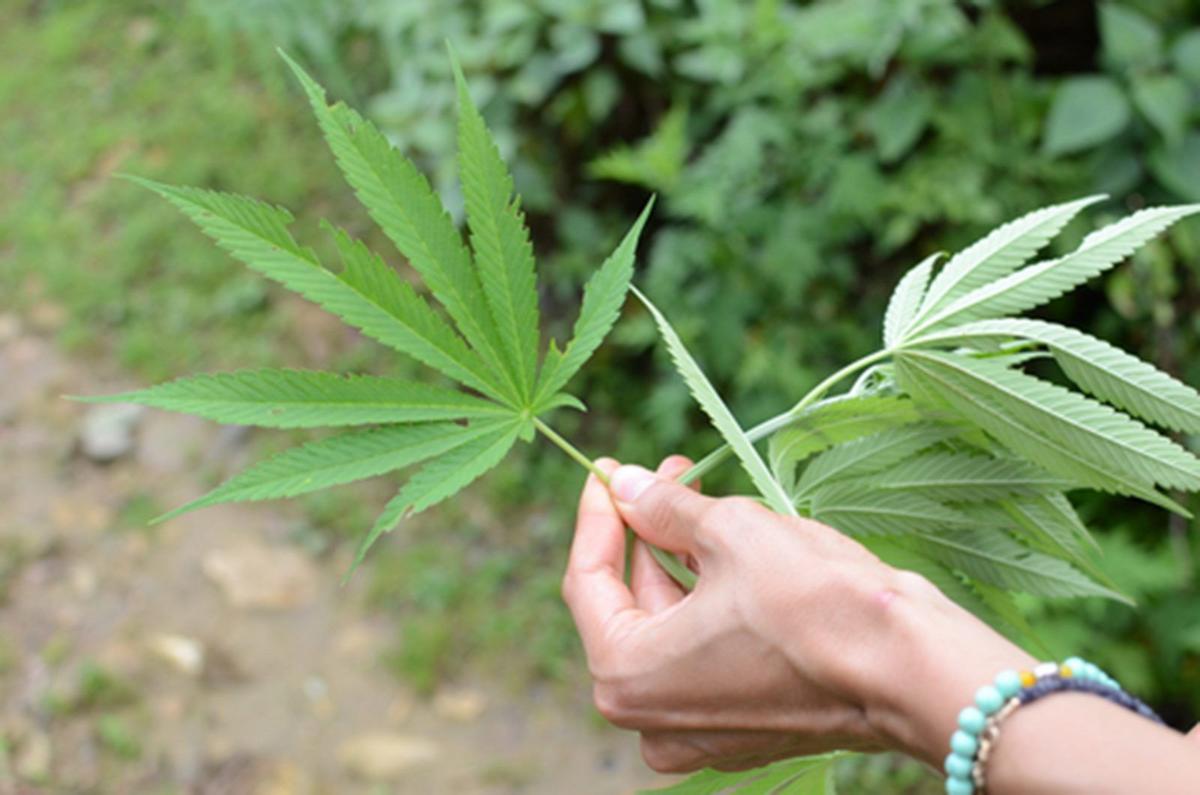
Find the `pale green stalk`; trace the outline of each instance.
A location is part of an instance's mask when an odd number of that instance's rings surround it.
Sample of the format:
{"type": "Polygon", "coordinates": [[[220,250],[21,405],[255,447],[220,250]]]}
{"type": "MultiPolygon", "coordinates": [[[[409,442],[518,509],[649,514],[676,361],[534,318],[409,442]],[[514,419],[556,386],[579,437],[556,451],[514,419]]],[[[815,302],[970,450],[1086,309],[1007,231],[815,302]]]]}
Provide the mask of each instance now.
{"type": "MultiPolygon", "coordinates": [[[[846,377],[887,357],[892,353],[892,349],[882,349],[857,360],[837,371],[812,388],[801,400],[790,409],[763,422],[745,432],[751,442],[756,442],[787,426],[799,418],[805,410],[822,397],[830,389],[846,377]]],[[[726,444],[712,451],[679,477],[680,482],[687,483],[695,480],[714,468],[732,454],[731,448],[726,444]]]]}

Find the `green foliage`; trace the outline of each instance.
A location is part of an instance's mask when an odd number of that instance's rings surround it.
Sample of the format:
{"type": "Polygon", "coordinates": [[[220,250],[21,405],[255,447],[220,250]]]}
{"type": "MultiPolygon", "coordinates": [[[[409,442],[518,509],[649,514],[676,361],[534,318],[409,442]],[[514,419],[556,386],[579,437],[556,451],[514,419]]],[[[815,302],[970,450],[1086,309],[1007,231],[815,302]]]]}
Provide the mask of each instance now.
{"type": "MultiPolygon", "coordinates": [[[[1186,510],[1158,488],[1200,491],[1200,460],[1180,445],[1109,405],[1022,371],[1026,358],[1007,355],[1045,345],[1084,390],[1144,417],[1162,418],[1166,426],[1197,429],[1189,415],[1200,406],[1200,394],[1146,363],[1075,330],[1039,321],[983,318],[1023,311],[1055,298],[1112,265],[1173,222],[1200,210],[1198,206],[1144,210],[1085,237],[1074,253],[1025,265],[1089,199],[1036,211],[1001,227],[954,257],[932,281],[929,257],[899,281],[884,322],[887,347],[842,369],[806,395],[790,410],[744,434],[662,315],[647,302],[681,374],[770,506],[777,506],[783,493],[787,513],[797,510],[860,538],[896,537],[897,548],[952,570],[965,582],[967,595],[987,587],[1047,596],[1105,596],[1123,600],[1084,553],[1077,539],[1089,537],[1063,492],[1084,487],[1138,497],[1186,514],[1186,510]],[[837,381],[870,367],[847,394],[830,399],[825,394],[837,381]],[[766,473],[751,442],[771,434],[771,473],[766,473]]],[[[980,607],[969,595],[965,606],[980,607]]]]}
{"type": "Polygon", "coordinates": [[[795,515],[795,508],[779,483],[770,473],[765,463],[734,417],[684,346],[676,333],[659,310],[634,288],[636,293],[654,317],[678,370],[686,382],[694,397],[737,456],[769,507],[780,513],[795,515]]]}
{"type": "Polygon", "coordinates": [[[322,372],[287,370],[261,370],[187,377],[134,393],[80,399],[90,402],[137,402],[157,408],[187,413],[224,423],[275,428],[293,428],[474,419],[503,416],[503,410],[490,402],[462,392],[431,384],[374,376],[342,376],[322,372]]]}
{"type": "Polygon", "coordinates": [[[136,734],[123,719],[114,715],[102,715],[97,719],[95,728],[97,737],[103,748],[121,758],[129,760],[135,760],[141,757],[143,751],[141,742],[136,734]]]}
{"type": "Polygon", "coordinates": [[[488,398],[432,385],[361,376],[344,379],[329,373],[257,371],[182,379],[150,389],[103,398],[155,406],[226,421],[251,422],[270,427],[377,424],[382,427],[338,435],[288,450],[246,471],[163,518],[217,503],[293,496],[422,464],[385,508],[358,548],[356,566],[378,537],[402,521],[450,497],[496,466],[519,438],[531,439],[535,425],[560,444],[566,444],[537,418],[540,413],[579,401],[559,391],[610,330],[632,275],[635,245],[650,206],[587,286],[575,337],[562,354],[552,345],[541,373],[538,368],[539,320],[532,248],[510,177],[458,70],[460,160],[473,252],[466,249],[452,221],[420,172],[369,122],[343,105],[328,106],[323,90],[294,62],[288,61],[308,96],[339,167],[372,217],[423,277],[449,316],[448,321],[366,245],[327,223],[344,265],[339,273],[325,268],[314,250],[300,245],[287,228],[293,219],[288,211],[245,197],[134,179],[177,206],[223,248],[255,270],[312,301],[374,339],[488,398]]]}
{"type": "Polygon", "coordinates": [[[828,779],[833,763],[840,755],[836,753],[785,760],[769,765],[749,773],[723,773],[711,770],[697,774],[676,785],[644,792],[640,795],[719,795],[769,795],[773,793],[787,793],[791,795],[828,795],[831,786],[828,779]]]}

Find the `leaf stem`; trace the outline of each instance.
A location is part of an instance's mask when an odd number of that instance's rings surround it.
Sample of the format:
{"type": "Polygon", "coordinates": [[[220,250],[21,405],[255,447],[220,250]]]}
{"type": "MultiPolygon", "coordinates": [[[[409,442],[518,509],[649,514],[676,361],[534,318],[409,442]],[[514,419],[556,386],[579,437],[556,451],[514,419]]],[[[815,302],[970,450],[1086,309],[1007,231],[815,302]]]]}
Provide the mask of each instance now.
{"type": "MultiPolygon", "coordinates": [[[[884,348],[876,351],[853,362],[837,371],[816,385],[797,403],[791,409],[762,422],[745,432],[752,443],[756,442],[793,422],[808,408],[840,381],[860,370],[886,358],[891,354],[893,350],[884,348]]],[[[679,478],[681,483],[689,483],[714,468],[731,455],[732,451],[728,445],[723,445],[707,455],[679,478]]]]}
{"type": "Polygon", "coordinates": [[[541,420],[535,417],[532,422],[540,432],[561,449],[570,457],[594,475],[607,486],[609,482],[609,477],[569,442],[541,420]]]}

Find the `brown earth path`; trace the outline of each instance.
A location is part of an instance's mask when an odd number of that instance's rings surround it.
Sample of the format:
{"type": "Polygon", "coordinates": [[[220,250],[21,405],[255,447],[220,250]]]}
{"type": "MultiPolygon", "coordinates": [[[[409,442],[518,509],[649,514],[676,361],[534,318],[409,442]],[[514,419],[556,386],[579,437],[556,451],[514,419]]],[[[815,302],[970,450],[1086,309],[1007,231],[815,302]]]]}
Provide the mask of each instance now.
{"type": "Polygon", "coordinates": [[[66,357],[10,314],[0,314],[0,678],[0,793],[95,793],[128,795],[400,795],[411,793],[625,793],[655,781],[640,761],[635,737],[599,727],[587,704],[586,685],[514,689],[479,680],[448,686],[431,700],[419,698],[379,665],[381,650],[395,639],[395,619],[364,608],[364,576],[340,588],[346,551],[316,559],[288,541],[297,518],[281,504],[224,506],[189,514],[149,532],[121,526],[121,512],[132,494],[149,493],[159,505],[177,505],[205,489],[197,473],[218,463],[240,463],[247,453],[239,435],[187,417],[150,411],[139,418],[134,449],[106,465],[91,461],[79,451],[79,430],[88,407],[61,399],[60,395],[127,388],[89,362],[66,357]],[[136,693],[108,692],[103,683],[79,690],[90,666],[133,684],[136,693]],[[127,727],[141,749],[121,758],[121,727],[127,727]]]}

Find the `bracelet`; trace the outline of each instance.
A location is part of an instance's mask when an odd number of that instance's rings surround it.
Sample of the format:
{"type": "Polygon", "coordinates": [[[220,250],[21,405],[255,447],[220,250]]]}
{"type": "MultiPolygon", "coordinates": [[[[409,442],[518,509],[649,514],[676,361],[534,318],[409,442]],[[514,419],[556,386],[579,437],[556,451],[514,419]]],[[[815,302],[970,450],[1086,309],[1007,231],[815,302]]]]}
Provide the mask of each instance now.
{"type": "Polygon", "coordinates": [[[1077,657],[1071,657],[1059,664],[1050,662],[1040,664],[1030,671],[1005,670],[999,673],[992,682],[976,691],[974,704],[963,709],[957,717],[958,728],[951,737],[949,754],[944,765],[946,776],[945,790],[948,795],[983,795],[986,789],[985,768],[1000,733],[1000,724],[1019,707],[1056,692],[1086,692],[1099,696],[1161,724],[1163,720],[1146,704],[1122,690],[1117,681],[1096,666],[1077,657]]]}

